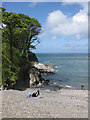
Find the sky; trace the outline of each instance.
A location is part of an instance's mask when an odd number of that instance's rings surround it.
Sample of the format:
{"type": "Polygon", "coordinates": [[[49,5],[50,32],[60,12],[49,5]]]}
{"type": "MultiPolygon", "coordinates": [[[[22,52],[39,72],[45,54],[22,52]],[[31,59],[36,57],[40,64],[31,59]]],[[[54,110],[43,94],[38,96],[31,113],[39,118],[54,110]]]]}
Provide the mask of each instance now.
{"type": "Polygon", "coordinates": [[[5,2],[2,3],[2,7],[6,8],[6,10],[7,12],[22,13],[27,15],[33,18],[36,18],[40,22],[42,27],[42,31],[41,33],[38,37],[40,42],[41,43],[37,45],[35,50],[32,51],[35,53],[87,53],[88,51],[88,3],[84,2],[77,3],[75,2],[67,2],[63,1],[65,2],[5,2]]]}

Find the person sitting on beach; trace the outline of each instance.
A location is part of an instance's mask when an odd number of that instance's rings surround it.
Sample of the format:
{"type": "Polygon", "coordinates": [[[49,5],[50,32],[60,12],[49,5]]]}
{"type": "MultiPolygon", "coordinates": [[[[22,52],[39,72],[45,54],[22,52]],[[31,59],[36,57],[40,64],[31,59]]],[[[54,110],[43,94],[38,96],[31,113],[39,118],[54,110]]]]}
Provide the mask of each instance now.
{"type": "Polygon", "coordinates": [[[38,90],[37,89],[37,94],[40,95],[40,91],[38,90]]]}
{"type": "Polygon", "coordinates": [[[35,92],[31,94],[29,93],[30,94],[26,97],[36,97],[40,95],[40,91],[38,89],[37,92],[35,92]]]}
{"type": "Polygon", "coordinates": [[[36,93],[35,91],[32,95],[32,97],[36,97],[40,95],[40,91],[38,89],[36,93]]]}
{"type": "Polygon", "coordinates": [[[37,92],[34,92],[32,95],[32,97],[37,97],[37,92]]]}
{"type": "Polygon", "coordinates": [[[26,96],[28,97],[32,97],[31,93],[30,93],[26,96]]]}

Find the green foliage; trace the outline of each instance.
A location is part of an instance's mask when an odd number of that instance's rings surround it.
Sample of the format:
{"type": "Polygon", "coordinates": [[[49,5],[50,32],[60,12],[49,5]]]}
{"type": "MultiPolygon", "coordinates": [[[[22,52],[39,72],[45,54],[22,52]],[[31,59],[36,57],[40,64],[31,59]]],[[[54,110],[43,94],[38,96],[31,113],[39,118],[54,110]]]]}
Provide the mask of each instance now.
{"type": "Polygon", "coordinates": [[[16,81],[18,78],[19,67],[18,67],[14,65],[13,66],[14,70],[12,72],[11,67],[11,62],[6,55],[3,55],[3,57],[2,61],[3,59],[2,63],[3,61],[2,68],[2,79],[3,79],[2,83],[5,88],[8,84],[8,86],[12,83],[10,82],[15,83],[16,83],[16,81]]]}
{"type": "Polygon", "coordinates": [[[27,74],[28,74],[29,70],[29,66],[32,61],[38,61],[35,55],[29,50],[34,49],[38,42],[39,44],[38,38],[38,34],[39,34],[41,30],[41,26],[37,19],[29,17],[29,16],[22,14],[18,14],[10,12],[5,12],[5,10],[4,8],[0,8],[2,11],[2,23],[5,24],[1,26],[3,27],[2,30],[2,72],[3,74],[2,79],[2,83],[4,87],[6,87],[16,83],[19,80],[20,76],[24,76],[24,78],[22,78],[22,81],[25,77],[25,74],[27,74]],[[25,71],[25,73],[24,75],[23,71],[25,71]]]}

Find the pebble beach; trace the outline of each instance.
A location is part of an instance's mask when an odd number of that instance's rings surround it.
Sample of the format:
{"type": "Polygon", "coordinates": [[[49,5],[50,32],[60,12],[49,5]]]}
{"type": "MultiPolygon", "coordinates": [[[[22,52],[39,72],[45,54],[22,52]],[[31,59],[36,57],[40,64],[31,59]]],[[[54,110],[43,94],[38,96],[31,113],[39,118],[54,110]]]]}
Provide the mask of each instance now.
{"type": "MultiPolygon", "coordinates": [[[[39,88],[40,91],[40,96],[36,97],[28,98],[27,96],[29,92],[32,93],[38,89],[38,88],[29,88],[27,89],[22,91],[16,90],[11,90],[13,89],[0,91],[0,95],[2,95],[2,117],[0,113],[0,117],[5,118],[88,118],[88,90],[83,90],[67,89],[61,88],[63,89],[57,90],[53,89],[49,89],[39,88]]],[[[0,112],[1,114],[1,110],[0,112]]]]}

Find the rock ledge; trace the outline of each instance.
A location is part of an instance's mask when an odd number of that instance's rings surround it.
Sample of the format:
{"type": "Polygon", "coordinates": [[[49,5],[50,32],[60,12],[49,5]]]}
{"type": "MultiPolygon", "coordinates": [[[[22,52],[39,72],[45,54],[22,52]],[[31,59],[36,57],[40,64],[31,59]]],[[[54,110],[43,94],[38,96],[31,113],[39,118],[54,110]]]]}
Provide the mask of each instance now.
{"type": "Polygon", "coordinates": [[[33,64],[34,67],[38,69],[41,73],[45,73],[50,74],[50,73],[54,74],[55,72],[56,71],[52,68],[56,65],[50,64],[48,64],[36,62],[33,64]]]}

